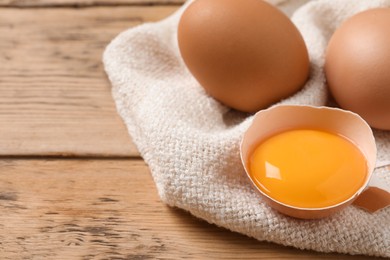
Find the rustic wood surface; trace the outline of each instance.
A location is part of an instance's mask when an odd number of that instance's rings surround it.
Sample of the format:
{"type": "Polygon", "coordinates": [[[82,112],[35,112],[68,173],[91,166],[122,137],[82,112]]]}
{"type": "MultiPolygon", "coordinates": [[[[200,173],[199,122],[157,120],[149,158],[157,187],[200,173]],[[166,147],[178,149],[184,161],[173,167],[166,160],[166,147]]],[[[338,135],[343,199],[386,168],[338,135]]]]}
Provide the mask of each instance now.
{"type": "Polygon", "coordinates": [[[78,159],[56,160],[36,160],[0,160],[0,245],[1,259],[185,259],[341,259],[368,259],[363,257],[334,254],[322,254],[310,251],[302,251],[265,242],[260,242],[245,236],[228,231],[197,219],[184,211],[168,207],[160,202],[155,187],[148,169],[142,160],[119,159],[115,160],[82,160],[78,159]]]}
{"type": "Polygon", "coordinates": [[[55,6],[59,6],[63,7],[66,6],[106,6],[129,5],[176,5],[181,4],[185,2],[185,0],[0,0],[0,6],[9,7],[38,7],[55,6]]]}
{"type": "Polygon", "coordinates": [[[121,31],[148,21],[157,21],[174,12],[184,0],[0,0],[0,218],[0,259],[240,259],[367,259],[367,257],[315,253],[258,241],[204,222],[181,210],[165,206],[159,199],[149,171],[127,133],[126,129],[117,114],[110,93],[110,86],[101,63],[101,57],[106,45],[121,31]]]}
{"type": "Polygon", "coordinates": [[[110,93],[111,89],[101,62],[101,57],[105,47],[117,34],[126,29],[148,21],[155,21],[163,18],[172,13],[177,7],[154,6],[156,7],[112,7],[108,8],[94,7],[80,9],[74,8],[16,9],[0,8],[0,155],[103,156],[139,156],[138,152],[132,143],[117,113],[110,93]]]}

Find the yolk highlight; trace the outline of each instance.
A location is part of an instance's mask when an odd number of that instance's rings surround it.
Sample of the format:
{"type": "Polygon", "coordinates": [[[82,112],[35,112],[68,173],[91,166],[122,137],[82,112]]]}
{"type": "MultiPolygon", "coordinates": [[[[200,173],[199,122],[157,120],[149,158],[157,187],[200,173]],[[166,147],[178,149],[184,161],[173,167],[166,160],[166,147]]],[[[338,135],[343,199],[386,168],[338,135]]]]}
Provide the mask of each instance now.
{"type": "Polygon", "coordinates": [[[367,167],[365,158],[360,150],[350,141],[342,136],[323,131],[315,130],[298,129],[280,133],[270,137],[260,144],[251,155],[249,162],[249,172],[256,185],[268,196],[287,205],[304,208],[321,208],[335,205],[348,199],[355,194],[364,183],[367,176],[367,167]]]}

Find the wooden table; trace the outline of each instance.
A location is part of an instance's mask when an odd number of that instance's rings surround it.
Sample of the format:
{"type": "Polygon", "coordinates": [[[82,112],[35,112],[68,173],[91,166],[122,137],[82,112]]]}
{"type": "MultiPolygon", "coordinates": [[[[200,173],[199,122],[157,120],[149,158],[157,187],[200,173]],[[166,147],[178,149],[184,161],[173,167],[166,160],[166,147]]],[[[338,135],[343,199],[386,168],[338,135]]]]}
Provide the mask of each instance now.
{"type": "Polygon", "coordinates": [[[147,21],[157,21],[171,14],[182,4],[181,0],[0,0],[0,212],[0,259],[179,259],[183,258],[198,259],[298,259],[367,259],[363,257],[334,254],[323,254],[295,249],[259,241],[216,227],[196,218],[181,210],[165,206],[159,199],[148,168],[139,155],[115,109],[110,92],[110,84],[103,70],[101,59],[104,48],[119,32],[147,21]]]}

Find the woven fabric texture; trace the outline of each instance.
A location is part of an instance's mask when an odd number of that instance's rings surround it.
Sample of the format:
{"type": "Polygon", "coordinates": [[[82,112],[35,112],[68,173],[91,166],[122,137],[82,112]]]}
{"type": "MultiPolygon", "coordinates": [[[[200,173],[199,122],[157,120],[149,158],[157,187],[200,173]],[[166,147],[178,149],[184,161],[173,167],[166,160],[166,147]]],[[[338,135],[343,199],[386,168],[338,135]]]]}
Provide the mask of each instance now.
{"type": "MultiPolygon", "coordinates": [[[[239,152],[239,144],[244,132],[252,121],[252,116],[229,109],[208,96],[186,68],[179,54],[176,36],[179,18],[185,6],[166,19],[155,23],[147,23],[121,33],[108,45],[103,57],[105,68],[113,87],[112,92],[119,113],[123,119],[133,140],[150,169],[161,199],[167,204],[187,210],[196,216],[216,225],[256,238],[302,249],[310,249],[322,252],[335,252],[390,257],[390,207],[372,214],[351,206],[328,218],[317,220],[299,220],[285,216],[273,210],[264,203],[246,176],[240,161],[239,152]]],[[[286,1],[269,1],[286,12],[301,32],[308,47],[311,63],[311,73],[310,78],[302,90],[278,104],[304,104],[317,106],[326,105],[329,100],[323,70],[325,48],[332,33],[345,19],[358,12],[375,7],[390,7],[390,0],[331,0],[305,1],[286,1]]],[[[385,131],[375,131],[378,149],[378,166],[389,164],[390,150],[390,133],[385,131]]],[[[390,173],[378,167],[375,174],[390,185],[390,173]]]]}

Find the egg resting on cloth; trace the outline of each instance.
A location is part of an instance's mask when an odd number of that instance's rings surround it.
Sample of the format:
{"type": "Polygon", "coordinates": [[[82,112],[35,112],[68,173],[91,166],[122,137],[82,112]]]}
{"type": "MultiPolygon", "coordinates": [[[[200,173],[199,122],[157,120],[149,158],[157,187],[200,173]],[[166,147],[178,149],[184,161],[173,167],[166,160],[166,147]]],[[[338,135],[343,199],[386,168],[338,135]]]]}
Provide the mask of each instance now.
{"type": "MultiPolygon", "coordinates": [[[[147,23],[121,33],[108,45],[103,57],[105,68],[113,87],[112,91],[119,113],[123,119],[133,140],[150,169],[162,201],[172,206],[179,207],[208,222],[255,238],[304,249],[309,249],[324,252],[335,252],[390,257],[390,207],[371,215],[353,205],[330,217],[316,221],[302,221],[279,214],[264,203],[245,175],[239,156],[239,143],[244,132],[250,123],[253,117],[225,107],[206,94],[186,68],[180,56],[177,44],[177,25],[184,6],[171,16],[157,23],[147,23]]],[[[325,51],[329,38],[342,21],[359,12],[374,7],[390,7],[390,0],[322,0],[309,2],[292,0],[272,2],[292,15],[292,20],[300,31],[308,48],[311,64],[310,78],[301,91],[282,101],[278,104],[301,104],[318,106],[328,104],[328,94],[323,71],[325,51]],[[298,3],[303,4],[296,9],[298,3]]],[[[378,149],[378,166],[389,164],[390,150],[390,132],[374,130],[378,149]]],[[[383,167],[377,169],[375,174],[390,185],[390,174],[383,167]]]]}

